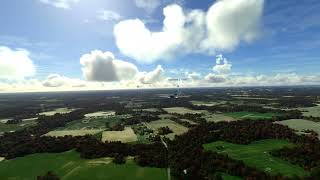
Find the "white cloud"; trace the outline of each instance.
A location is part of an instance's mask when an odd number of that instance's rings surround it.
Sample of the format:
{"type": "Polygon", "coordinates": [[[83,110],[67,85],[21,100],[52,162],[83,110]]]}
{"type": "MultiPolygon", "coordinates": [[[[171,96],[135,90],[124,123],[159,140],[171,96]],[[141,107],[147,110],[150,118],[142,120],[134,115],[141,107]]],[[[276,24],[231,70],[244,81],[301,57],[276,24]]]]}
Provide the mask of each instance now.
{"type": "Polygon", "coordinates": [[[232,64],[229,63],[227,59],[222,56],[224,55],[217,55],[216,58],[216,64],[213,68],[213,71],[217,72],[219,74],[226,74],[230,72],[232,67],[232,64]]]}
{"type": "Polygon", "coordinates": [[[263,11],[264,0],[220,0],[213,4],[207,13],[201,10],[192,10],[185,13],[180,5],[172,5],[166,6],[163,10],[164,18],[162,31],[154,32],[148,29],[142,20],[138,19],[131,19],[122,21],[115,25],[114,32],[117,46],[122,53],[140,62],[149,63],[163,59],[169,59],[179,55],[191,53],[214,53],[218,50],[233,50],[241,41],[250,42],[257,37],[259,28],[259,21],[263,11]]]}
{"type": "Polygon", "coordinates": [[[50,5],[54,6],[54,7],[66,9],[70,9],[72,4],[79,2],[79,0],[40,0],[40,2],[50,5]]]}
{"type": "Polygon", "coordinates": [[[159,0],[135,0],[135,3],[138,8],[142,8],[148,12],[149,13],[151,13],[161,5],[161,1],[159,0]]]}
{"type": "Polygon", "coordinates": [[[64,86],[73,87],[82,87],[86,86],[85,82],[79,79],[75,79],[66,77],[58,74],[50,74],[42,83],[42,85],[45,87],[60,87],[64,86]]]}
{"type": "Polygon", "coordinates": [[[187,79],[191,79],[193,81],[197,81],[201,79],[201,75],[199,73],[193,72],[194,73],[187,74],[187,79]]]}
{"type": "Polygon", "coordinates": [[[158,65],[153,71],[146,73],[142,73],[140,78],[140,82],[143,84],[151,84],[159,82],[164,80],[164,70],[161,65],[158,65]]]}
{"type": "Polygon", "coordinates": [[[29,57],[30,53],[26,50],[21,49],[15,50],[13,50],[7,47],[0,46],[0,79],[6,79],[11,80],[22,79],[26,77],[30,77],[34,75],[35,75],[36,71],[35,65],[34,65],[32,60],[29,57]]]}
{"type": "Polygon", "coordinates": [[[98,11],[97,12],[97,19],[103,20],[106,21],[118,21],[123,18],[122,17],[122,16],[116,12],[108,10],[100,10],[98,11]]]}
{"type": "Polygon", "coordinates": [[[114,34],[116,39],[116,43],[121,52],[141,62],[150,63],[157,59],[162,58],[168,58],[172,57],[174,50],[182,43],[183,35],[181,32],[185,19],[181,7],[174,5],[176,6],[169,6],[164,9],[164,13],[165,17],[163,31],[159,32],[152,32],[148,29],[142,21],[138,19],[134,19],[122,21],[115,25],[114,30],[114,34]]]}
{"type": "Polygon", "coordinates": [[[259,32],[259,23],[263,12],[264,0],[221,0],[216,2],[213,6],[212,5],[207,13],[206,22],[208,32],[208,36],[203,45],[206,49],[231,50],[235,48],[241,41],[251,42],[253,40],[258,36],[259,32]]]}
{"type": "Polygon", "coordinates": [[[204,78],[206,82],[211,83],[223,83],[227,81],[226,76],[222,75],[212,74],[214,73],[210,73],[206,76],[204,77],[206,78],[204,78]]]}
{"type": "Polygon", "coordinates": [[[87,81],[100,81],[104,82],[117,81],[126,80],[136,76],[139,72],[137,68],[134,64],[120,60],[116,60],[114,56],[111,52],[103,52],[99,50],[95,50],[91,52],[91,53],[83,55],[80,59],[80,64],[82,65],[82,69],[83,75],[87,81]]]}

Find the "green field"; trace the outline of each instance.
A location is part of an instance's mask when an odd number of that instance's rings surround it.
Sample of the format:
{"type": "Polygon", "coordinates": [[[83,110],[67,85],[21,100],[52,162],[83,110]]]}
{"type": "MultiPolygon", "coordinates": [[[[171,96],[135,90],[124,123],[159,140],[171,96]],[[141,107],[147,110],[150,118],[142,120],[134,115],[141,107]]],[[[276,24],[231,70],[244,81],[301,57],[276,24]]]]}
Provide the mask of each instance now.
{"type": "Polygon", "coordinates": [[[306,116],[320,117],[320,107],[318,104],[317,106],[304,108],[299,108],[299,110],[303,111],[303,115],[306,116]]]}
{"type": "Polygon", "coordinates": [[[76,109],[62,108],[58,108],[56,109],[55,109],[51,111],[43,112],[39,113],[39,115],[52,116],[56,114],[57,113],[64,114],[72,112],[72,111],[76,109]]]}
{"type": "Polygon", "coordinates": [[[96,117],[86,118],[82,120],[77,121],[73,121],[67,124],[66,127],[59,128],[58,130],[71,130],[88,129],[105,129],[106,127],[106,122],[110,123],[111,126],[116,123],[119,122],[120,118],[119,116],[111,116],[109,117],[96,117]]]}
{"type": "Polygon", "coordinates": [[[320,124],[319,122],[315,122],[307,120],[299,119],[289,119],[291,120],[287,120],[276,122],[283,125],[287,125],[289,127],[298,131],[298,133],[303,133],[303,131],[308,130],[312,130],[318,133],[320,139],[320,124]]]}
{"type": "Polygon", "coordinates": [[[222,141],[212,142],[214,143],[205,144],[204,147],[206,150],[210,150],[228,154],[231,158],[239,160],[243,160],[248,166],[255,167],[263,171],[273,174],[279,173],[283,175],[291,177],[295,175],[302,177],[310,174],[302,168],[296,165],[290,164],[290,163],[279,158],[273,156],[268,153],[273,150],[280,149],[286,146],[292,147],[294,145],[284,140],[274,140],[270,139],[268,140],[263,140],[254,142],[248,145],[242,145],[234,144],[222,141]]]}
{"type": "Polygon", "coordinates": [[[222,173],[222,179],[225,180],[242,180],[243,178],[235,176],[233,176],[228,174],[222,173]]]}
{"type": "Polygon", "coordinates": [[[185,127],[173,121],[168,119],[162,118],[161,120],[153,121],[145,124],[148,128],[153,130],[157,132],[159,128],[168,126],[173,132],[174,133],[171,133],[166,135],[164,135],[170,139],[174,139],[175,135],[180,135],[188,131],[188,128],[185,127]]]}
{"type": "Polygon", "coordinates": [[[206,119],[209,122],[213,122],[228,121],[228,122],[238,120],[233,117],[222,114],[214,114],[207,112],[209,113],[204,113],[204,115],[202,117],[206,119]]]}
{"type": "Polygon", "coordinates": [[[20,123],[16,124],[12,124],[0,123],[0,132],[6,132],[15,131],[23,129],[27,127],[30,127],[35,125],[38,123],[34,120],[30,120],[28,121],[24,121],[20,123]]]}
{"type": "Polygon", "coordinates": [[[248,118],[253,120],[266,119],[271,119],[272,117],[278,115],[274,113],[264,113],[252,112],[248,112],[242,111],[244,112],[237,112],[225,113],[225,115],[232,117],[236,119],[241,119],[248,118]]]}
{"type": "Polygon", "coordinates": [[[113,163],[111,158],[104,158],[91,160],[81,159],[78,153],[71,151],[54,154],[45,153],[41,154],[35,154],[11,160],[0,162],[0,179],[29,180],[34,180],[39,175],[45,174],[47,171],[52,170],[63,180],[113,180],[117,179],[126,180],[151,180],[149,179],[160,180],[167,179],[166,169],[142,167],[136,165],[130,158],[125,165],[117,165],[113,163]]]}
{"type": "Polygon", "coordinates": [[[201,114],[206,112],[208,111],[202,110],[194,110],[183,107],[171,107],[169,108],[163,108],[163,110],[169,113],[185,114],[189,113],[190,114],[201,114]]]}

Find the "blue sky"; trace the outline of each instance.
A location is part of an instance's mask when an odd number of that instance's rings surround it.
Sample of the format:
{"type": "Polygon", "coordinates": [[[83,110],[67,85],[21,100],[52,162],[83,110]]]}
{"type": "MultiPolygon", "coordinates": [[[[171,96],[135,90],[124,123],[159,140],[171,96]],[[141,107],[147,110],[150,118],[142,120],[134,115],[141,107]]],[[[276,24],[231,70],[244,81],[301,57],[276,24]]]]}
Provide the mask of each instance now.
{"type": "MultiPolygon", "coordinates": [[[[150,31],[161,31],[163,27],[163,8],[176,2],[186,13],[198,8],[205,12],[216,2],[212,0],[203,0],[199,1],[191,0],[178,1],[170,0],[152,0],[156,7],[139,7],[134,0],[89,0],[2,0],[0,8],[0,46],[6,47],[16,51],[21,48],[29,52],[28,56],[35,66],[36,70],[33,76],[23,78],[30,79],[44,80],[51,74],[58,74],[65,77],[88,81],[82,70],[82,66],[79,61],[83,54],[89,54],[92,50],[109,51],[118,59],[134,64],[142,72],[151,72],[160,64],[166,77],[183,77],[192,72],[205,76],[212,72],[212,68],[216,63],[216,54],[222,54],[232,66],[232,73],[245,76],[262,74],[268,76],[286,73],[292,73],[302,76],[318,76],[320,68],[320,0],[284,0],[280,1],[270,0],[264,0],[263,11],[258,23],[258,35],[250,42],[242,41],[231,49],[216,49],[214,53],[207,53],[191,51],[187,53],[176,53],[177,56],[166,58],[157,58],[147,62],[136,58],[135,55],[129,54],[117,46],[114,30],[115,25],[124,20],[139,18],[150,31]],[[108,17],[104,19],[98,17],[101,11],[112,12],[120,17],[108,17]],[[53,3],[63,2],[68,7],[62,7],[53,3]]],[[[0,78],[0,82],[8,82],[6,78],[0,78]]]]}

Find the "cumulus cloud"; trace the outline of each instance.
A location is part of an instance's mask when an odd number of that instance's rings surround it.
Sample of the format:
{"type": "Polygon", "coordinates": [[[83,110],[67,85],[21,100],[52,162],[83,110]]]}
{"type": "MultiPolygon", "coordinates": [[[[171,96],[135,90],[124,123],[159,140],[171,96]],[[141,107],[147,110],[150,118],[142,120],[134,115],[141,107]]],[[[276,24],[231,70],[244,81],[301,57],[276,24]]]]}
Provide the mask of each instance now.
{"type": "Polygon", "coordinates": [[[21,49],[15,50],[13,50],[7,47],[1,47],[0,45],[0,79],[7,79],[11,80],[22,79],[26,77],[30,77],[34,75],[35,75],[36,71],[35,65],[29,56],[31,54],[26,50],[21,49]]]}
{"type": "Polygon", "coordinates": [[[152,84],[157,83],[164,80],[164,70],[161,65],[158,65],[153,71],[149,72],[140,72],[137,67],[133,64],[125,61],[115,59],[114,55],[110,52],[103,52],[99,50],[95,50],[90,53],[83,55],[80,59],[80,63],[82,66],[82,70],[84,78],[89,81],[107,82],[118,81],[126,81],[132,83],[152,84]]]}
{"type": "Polygon", "coordinates": [[[75,79],[66,77],[58,74],[50,74],[42,83],[43,86],[46,87],[61,87],[65,86],[70,87],[84,87],[86,86],[85,82],[79,79],[75,79]]]}
{"type": "Polygon", "coordinates": [[[142,8],[148,12],[149,13],[151,13],[161,5],[161,1],[159,0],[135,0],[135,3],[138,8],[142,8]]]}
{"type": "Polygon", "coordinates": [[[246,42],[250,42],[257,37],[259,30],[259,21],[261,17],[264,3],[264,0],[221,0],[214,3],[207,12],[200,10],[192,10],[185,13],[181,6],[175,4],[167,6],[163,9],[164,18],[162,30],[154,32],[147,28],[144,22],[139,19],[131,19],[122,21],[115,25],[114,30],[114,34],[117,46],[123,54],[133,58],[140,62],[149,63],[162,59],[169,59],[176,56],[191,53],[215,53],[215,51],[232,50],[242,41],[246,42]]]}
{"type": "Polygon", "coordinates": [[[164,70],[161,65],[158,65],[153,71],[146,73],[141,73],[140,82],[143,84],[151,84],[159,82],[163,80],[164,80],[164,70]]]}
{"type": "Polygon", "coordinates": [[[216,56],[216,64],[213,68],[213,71],[217,72],[219,74],[226,74],[230,72],[232,67],[232,64],[229,63],[227,59],[223,57],[223,54],[222,56],[221,54],[216,56]]]}
{"type": "Polygon", "coordinates": [[[122,16],[116,12],[108,10],[100,10],[98,11],[97,12],[97,19],[99,19],[105,21],[118,21],[123,18],[122,17],[122,16]]]}
{"type": "Polygon", "coordinates": [[[235,48],[242,40],[247,42],[251,42],[253,40],[258,36],[259,32],[259,22],[263,12],[264,0],[220,0],[210,7],[206,17],[206,23],[208,32],[208,36],[203,45],[206,49],[231,50],[235,48]]]}
{"type": "Polygon", "coordinates": [[[103,52],[99,50],[95,50],[91,52],[91,53],[83,55],[80,59],[80,64],[82,65],[82,69],[83,75],[87,81],[100,81],[104,82],[117,81],[126,80],[136,76],[139,72],[137,68],[134,64],[124,61],[115,59],[114,55],[110,52],[103,52]]]}
{"type": "Polygon", "coordinates": [[[191,79],[193,81],[197,81],[201,79],[201,75],[199,73],[193,72],[188,74],[187,75],[187,79],[191,79]]]}
{"type": "Polygon", "coordinates": [[[209,73],[209,74],[204,77],[206,78],[204,78],[206,82],[211,83],[223,83],[227,81],[226,77],[223,75],[219,75],[211,73],[209,73]]]}
{"type": "Polygon", "coordinates": [[[50,5],[54,6],[54,7],[66,9],[70,9],[72,4],[79,2],[79,0],[40,0],[40,2],[50,5]]]}

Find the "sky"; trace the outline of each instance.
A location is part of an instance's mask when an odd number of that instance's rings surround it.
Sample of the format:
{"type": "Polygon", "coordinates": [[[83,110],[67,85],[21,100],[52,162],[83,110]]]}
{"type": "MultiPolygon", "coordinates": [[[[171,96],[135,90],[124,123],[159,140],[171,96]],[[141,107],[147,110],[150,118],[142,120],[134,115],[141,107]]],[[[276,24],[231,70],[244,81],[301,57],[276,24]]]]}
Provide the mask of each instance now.
{"type": "Polygon", "coordinates": [[[320,85],[320,0],[283,0],[279,1],[269,0],[116,0],[2,0],[0,7],[0,92],[58,91],[73,90],[96,90],[145,88],[188,87],[258,86],[281,85],[320,85]]]}

